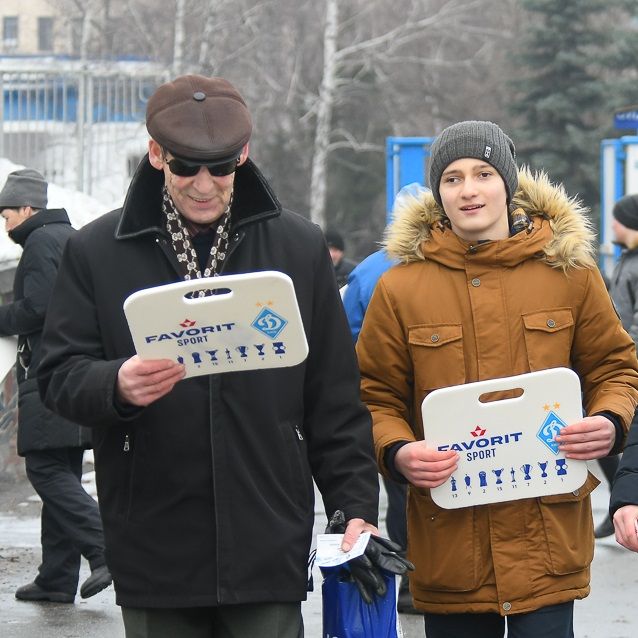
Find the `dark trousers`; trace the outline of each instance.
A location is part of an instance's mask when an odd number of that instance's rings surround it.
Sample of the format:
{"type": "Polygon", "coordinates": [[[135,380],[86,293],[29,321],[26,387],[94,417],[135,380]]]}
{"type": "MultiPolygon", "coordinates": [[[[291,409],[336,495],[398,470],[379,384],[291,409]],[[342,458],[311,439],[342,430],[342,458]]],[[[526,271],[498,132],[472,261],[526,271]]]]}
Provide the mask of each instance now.
{"type": "Polygon", "coordinates": [[[78,584],[81,555],[88,560],[91,570],[105,564],[104,551],[104,540],[100,515],[96,501],[85,491],[81,484],[83,448],[62,448],[30,452],[25,455],[26,473],[33,487],[42,500],[41,525],[42,561],[35,583],[46,590],[76,594],[78,584]]]}
{"type": "Polygon", "coordinates": [[[608,483],[609,490],[612,487],[614,478],[620,462],[620,455],[615,455],[613,456],[609,456],[598,459],[599,464],[608,483]]]}
{"type": "Polygon", "coordinates": [[[474,614],[425,614],[425,638],[502,638],[505,634],[505,625],[507,621],[507,638],[574,638],[573,627],[573,601],[563,604],[548,606],[526,614],[519,614],[503,617],[496,613],[474,614]]]}
{"type": "Polygon", "coordinates": [[[301,609],[301,603],[263,603],[261,604],[244,604],[215,607],[175,609],[139,609],[123,607],[122,612],[125,628],[126,638],[303,638],[304,633],[301,609]]]}
{"type": "Polygon", "coordinates": [[[383,482],[387,495],[386,526],[389,538],[404,549],[407,549],[407,530],[406,513],[407,491],[407,485],[396,482],[384,477],[383,482]]]}

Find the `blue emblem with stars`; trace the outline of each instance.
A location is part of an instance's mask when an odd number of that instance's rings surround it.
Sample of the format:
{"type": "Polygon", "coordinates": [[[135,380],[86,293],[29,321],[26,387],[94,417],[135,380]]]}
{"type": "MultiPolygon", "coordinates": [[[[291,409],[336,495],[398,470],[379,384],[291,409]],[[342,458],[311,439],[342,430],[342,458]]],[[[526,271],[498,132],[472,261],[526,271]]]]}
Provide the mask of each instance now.
{"type": "Polygon", "coordinates": [[[263,334],[272,339],[275,339],[280,334],[287,324],[289,322],[269,308],[263,308],[252,323],[251,326],[263,334]]]}
{"type": "Polygon", "coordinates": [[[554,411],[550,411],[542,424],[540,429],[537,434],[537,438],[545,444],[554,454],[558,454],[559,452],[558,444],[554,439],[561,429],[567,425],[554,411]]]}

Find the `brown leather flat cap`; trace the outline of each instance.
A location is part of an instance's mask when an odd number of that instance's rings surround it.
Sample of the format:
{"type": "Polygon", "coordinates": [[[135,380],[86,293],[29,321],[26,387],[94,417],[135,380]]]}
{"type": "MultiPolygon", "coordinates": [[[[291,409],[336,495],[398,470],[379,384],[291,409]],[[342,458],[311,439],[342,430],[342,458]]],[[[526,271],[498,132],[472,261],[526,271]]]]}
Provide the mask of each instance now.
{"type": "Polygon", "coordinates": [[[148,132],[153,139],[176,156],[185,159],[223,162],[237,157],[245,144],[249,141],[252,130],[251,116],[243,98],[230,82],[222,78],[210,78],[198,75],[184,75],[160,86],[148,100],[146,112],[146,124],[148,132]]]}

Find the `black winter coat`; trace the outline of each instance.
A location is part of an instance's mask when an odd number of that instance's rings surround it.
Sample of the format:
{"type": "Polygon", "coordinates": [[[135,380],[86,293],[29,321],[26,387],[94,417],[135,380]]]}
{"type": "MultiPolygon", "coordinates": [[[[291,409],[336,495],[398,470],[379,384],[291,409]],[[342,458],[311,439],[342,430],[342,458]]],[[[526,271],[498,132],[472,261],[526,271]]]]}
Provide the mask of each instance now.
{"type": "Polygon", "coordinates": [[[638,419],[635,417],[631,425],[622,457],[612,485],[610,499],[610,513],[612,517],[618,508],[627,505],[634,505],[638,504],[638,419]]]}
{"type": "Polygon", "coordinates": [[[18,335],[18,354],[16,366],[16,374],[19,385],[17,450],[20,455],[39,450],[68,447],[90,447],[90,432],[48,410],[40,399],[36,382],[37,371],[41,358],[41,334],[49,301],[65,243],[73,231],[65,209],[43,209],[27,219],[8,233],[12,240],[23,247],[23,251],[16,269],[13,288],[13,302],[0,307],[0,336],[18,335]]]}
{"type": "Polygon", "coordinates": [[[135,352],[121,305],[133,291],[180,280],[176,258],[164,228],[161,206],[162,173],[152,168],[145,157],[134,178],[123,207],[82,228],[68,243],[45,328],[45,354],[39,385],[48,405],[62,414],[93,426],[98,492],[106,539],[107,561],[114,578],[118,605],[138,607],[185,607],[272,601],[298,601],[306,598],[308,552],[311,544],[314,515],[313,475],[322,494],[327,514],[343,508],[348,518],[359,517],[376,524],[378,501],[378,480],[372,445],[370,416],[359,400],[359,379],[354,354],[329,255],[320,229],[299,216],[282,209],[262,176],[250,161],[238,169],[235,180],[231,237],[223,274],[276,270],[289,274],[294,284],[311,353],[303,364],[288,368],[193,377],[177,384],[171,393],[144,409],[132,408],[124,417],[113,402],[118,368],[135,352]]]}

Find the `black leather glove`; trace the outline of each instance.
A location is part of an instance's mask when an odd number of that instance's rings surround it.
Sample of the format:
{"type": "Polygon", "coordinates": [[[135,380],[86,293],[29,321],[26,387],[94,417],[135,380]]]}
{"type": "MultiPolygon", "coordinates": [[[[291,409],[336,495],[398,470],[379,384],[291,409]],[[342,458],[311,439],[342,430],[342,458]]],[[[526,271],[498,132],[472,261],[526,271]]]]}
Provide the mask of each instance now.
{"type": "MultiPolygon", "coordinates": [[[[363,555],[354,558],[347,563],[351,575],[365,603],[372,603],[373,595],[384,596],[387,590],[384,578],[379,570],[384,570],[393,574],[402,575],[409,571],[414,570],[414,565],[401,555],[402,548],[388,539],[372,535],[369,540],[363,555]]],[[[326,529],[326,533],[345,533],[346,527],[345,515],[341,510],[337,510],[331,518],[326,529]]]]}

